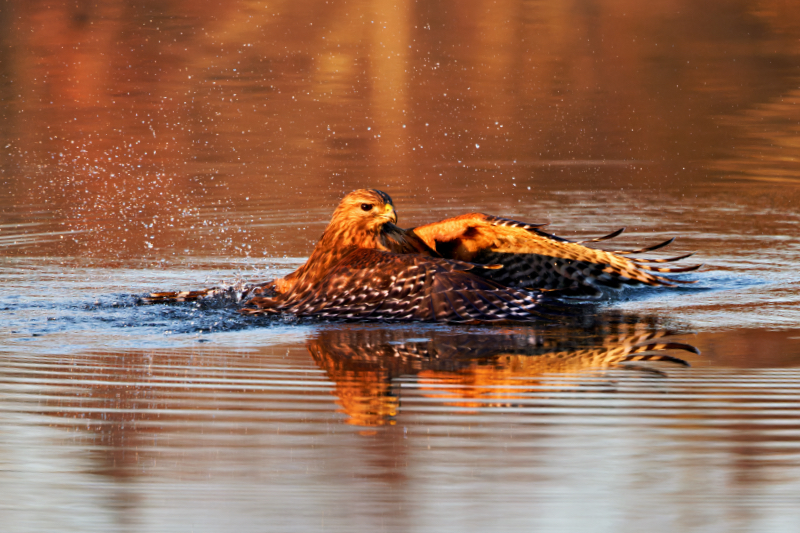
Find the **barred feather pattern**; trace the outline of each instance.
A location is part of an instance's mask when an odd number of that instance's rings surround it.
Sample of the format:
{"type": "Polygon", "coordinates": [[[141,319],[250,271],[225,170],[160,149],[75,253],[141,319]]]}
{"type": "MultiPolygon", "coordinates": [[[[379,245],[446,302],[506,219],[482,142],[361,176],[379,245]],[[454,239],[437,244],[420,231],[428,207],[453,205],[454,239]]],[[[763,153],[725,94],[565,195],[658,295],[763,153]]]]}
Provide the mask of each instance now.
{"type": "Polygon", "coordinates": [[[618,289],[626,285],[674,286],[685,281],[661,275],[689,272],[699,269],[702,265],[679,267],[652,266],[653,263],[666,263],[684,259],[692,254],[663,259],[644,259],[629,256],[655,250],[670,244],[673,239],[652,246],[630,251],[608,251],[590,247],[585,244],[611,239],[622,233],[624,228],[602,237],[580,242],[573,242],[542,230],[543,224],[531,224],[475,212],[412,230],[443,256],[477,263],[502,265],[503,268],[487,272],[487,277],[504,285],[523,288],[568,290],[572,293],[583,295],[600,295],[602,287],[618,289]]]}
{"type": "Polygon", "coordinates": [[[541,293],[505,287],[470,271],[485,271],[481,266],[463,262],[413,255],[402,255],[362,248],[351,252],[307,293],[284,303],[254,299],[248,303],[254,306],[245,310],[248,314],[282,311],[302,316],[357,320],[467,322],[518,321],[550,321],[554,316],[539,309],[544,297],[541,293]]]}
{"type": "Polygon", "coordinates": [[[628,285],[638,285],[642,284],[668,286],[674,286],[674,280],[649,274],[638,269],[634,263],[624,264],[613,262],[604,263],[565,257],[557,257],[539,254],[521,254],[488,252],[475,259],[477,263],[500,264],[504,268],[487,272],[487,277],[501,284],[517,287],[556,290],[582,291],[586,294],[601,294],[600,286],[615,289],[628,285]]]}

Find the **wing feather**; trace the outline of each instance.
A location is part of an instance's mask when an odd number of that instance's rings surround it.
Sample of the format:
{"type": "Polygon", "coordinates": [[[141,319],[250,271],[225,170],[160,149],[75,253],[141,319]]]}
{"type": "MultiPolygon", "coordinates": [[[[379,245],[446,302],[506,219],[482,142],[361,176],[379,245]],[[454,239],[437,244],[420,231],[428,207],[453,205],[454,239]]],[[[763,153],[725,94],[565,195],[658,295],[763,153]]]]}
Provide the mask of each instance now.
{"type": "Polygon", "coordinates": [[[533,321],[548,320],[548,314],[539,308],[545,297],[540,293],[503,286],[472,271],[484,271],[481,266],[460,261],[390,253],[371,249],[359,249],[344,258],[340,264],[319,281],[309,293],[300,298],[283,303],[270,299],[255,298],[246,304],[248,314],[272,313],[279,310],[301,316],[313,316],[342,319],[401,321],[417,320],[451,322],[496,321],[533,321]]]}
{"type": "Polygon", "coordinates": [[[575,241],[575,244],[583,244],[593,242],[598,242],[602,241],[609,240],[618,236],[624,232],[626,228],[623,227],[607,235],[591,239],[582,241],[575,241]]]}
{"type": "Polygon", "coordinates": [[[585,244],[611,239],[622,233],[623,228],[604,236],[585,241],[573,242],[542,230],[543,224],[531,224],[479,213],[473,213],[449,219],[410,230],[443,257],[485,265],[496,264],[504,268],[491,272],[482,272],[483,276],[508,286],[536,289],[555,289],[571,291],[580,294],[599,294],[599,287],[619,288],[625,285],[645,284],[656,286],[673,286],[677,283],[692,283],[657,274],[677,274],[698,270],[702,265],[658,267],[647,264],[679,261],[692,254],[665,259],[634,258],[626,256],[657,250],[673,242],[673,238],[655,245],[628,251],[607,251],[591,247],[585,244]]]}

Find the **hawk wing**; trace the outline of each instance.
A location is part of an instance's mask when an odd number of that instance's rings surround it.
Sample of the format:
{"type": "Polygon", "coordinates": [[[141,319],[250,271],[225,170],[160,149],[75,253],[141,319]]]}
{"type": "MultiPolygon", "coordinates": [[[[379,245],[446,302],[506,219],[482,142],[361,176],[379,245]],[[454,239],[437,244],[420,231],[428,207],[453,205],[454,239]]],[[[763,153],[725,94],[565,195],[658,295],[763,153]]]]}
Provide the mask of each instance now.
{"type": "Polygon", "coordinates": [[[624,285],[646,284],[656,286],[673,286],[677,283],[694,283],[659,275],[694,271],[703,265],[680,267],[658,267],[651,264],[678,261],[692,254],[665,259],[640,259],[627,256],[655,250],[670,244],[672,239],[654,246],[630,251],[607,251],[585,246],[584,242],[596,242],[612,238],[620,234],[623,230],[590,241],[572,242],[545,232],[541,229],[545,224],[528,224],[512,220],[478,213],[460,216],[409,230],[443,257],[472,263],[503,265],[502,269],[488,271],[487,277],[506,286],[535,289],[559,289],[575,294],[599,294],[598,286],[618,288],[624,285]]]}
{"type": "Polygon", "coordinates": [[[553,318],[544,309],[544,299],[541,293],[507,287],[481,276],[491,268],[460,261],[433,258],[415,254],[397,254],[371,249],[359,248],[350,253],[335,267],[303,294],[296,294],[286,301],[276,298],[252,298],[246,305],[245,313],[258,314],[282,311],[301,316],[364,320],[465,322],[480,321],[533,321],[553,318]]]}

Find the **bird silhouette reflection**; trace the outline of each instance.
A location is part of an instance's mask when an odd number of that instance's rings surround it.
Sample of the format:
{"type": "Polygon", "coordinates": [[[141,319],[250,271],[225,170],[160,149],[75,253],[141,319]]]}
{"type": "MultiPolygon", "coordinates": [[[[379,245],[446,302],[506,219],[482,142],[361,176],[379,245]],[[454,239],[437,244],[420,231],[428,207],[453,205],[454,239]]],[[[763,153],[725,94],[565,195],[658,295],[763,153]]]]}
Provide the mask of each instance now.
{"type": "Polygon", "coordinates": [[[685,366],[690,363],[672,353],[700,353],[694,346],[664,339],[678,331],[661,325],[657,318],[613,313],[592,315],[590,324],[579,327],[545,328],[531,326],[498,328],[494,327],[450,328],[343,326],[322,330],[308,344],[309,353],[335,384],[339,405],[351,424],[369,426],[391,423],[400,406],[399,378],[412,378],[418,387],[432,391],[427,396],[449,397],[454,405],[476,407],[486,404],[485,400],[517,395],[539,388],[543,378],[594,370],[624,368],[641,371],[653,376],[666,376],[654,362],[685,366]]]}
{"type": "Polygon", "coordinates": [[[99,352],[48,358],[43,370],[35,368],[29,379],[38,381],[45,377],[55,386],[43,403],[47,423],[83,429],[81,438],[89,440],[98,459],[96,469],[114,477],[137,475],[145,468],[155,468],[169,457],[196,449],[198,462],[206,451],[221,446],[249,448],[270,441],[277,432],[305,435],[300,426],[330,421],[328,404],[332,394],[345,423],[365,428],[394,424],[401,411],[412,414],[420,405],[449,414],[510,406],[534,414],[537,403],[560,391],[616,391],[609,369],[626,367],[642,374],[644,386],[657,386],[675,366],[688,364],[683,358],[699,352],[692,346],[669,341],[669,335],[686,332],[654,318],[627,314],[593,312],[578,326],[538,326],[524,325],[486,326],[351,324],[333,323],[319,324],[305,345],[315,364],[327,374],[327,380],[320,378],[301,346],[289,345],[288,359],[276,358],[274,345],[238,353],[229,347],[208,345],[179,350],[167,349],[99,352]]]}

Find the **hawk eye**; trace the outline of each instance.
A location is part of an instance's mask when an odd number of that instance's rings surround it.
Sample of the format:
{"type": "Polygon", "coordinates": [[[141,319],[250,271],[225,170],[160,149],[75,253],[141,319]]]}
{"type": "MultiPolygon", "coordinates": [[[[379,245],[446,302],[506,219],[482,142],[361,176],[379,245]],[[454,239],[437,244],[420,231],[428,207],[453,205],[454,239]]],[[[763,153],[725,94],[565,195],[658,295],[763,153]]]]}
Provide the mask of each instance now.
{"type": "Polygon", "coordinates": [[[364,211],[369,211],[373,208],[373,204],[370,204],[365,203],[361,204],[361,209],[364,211]]]}

